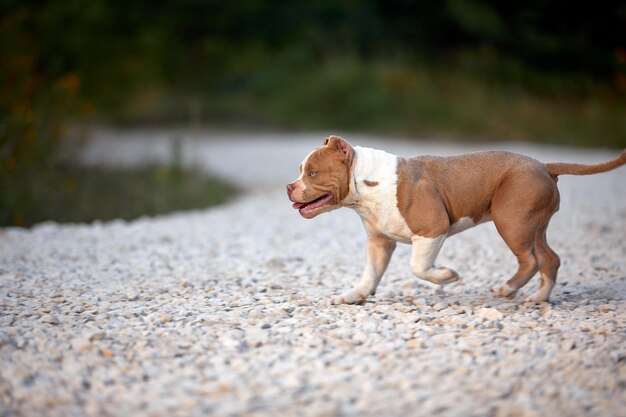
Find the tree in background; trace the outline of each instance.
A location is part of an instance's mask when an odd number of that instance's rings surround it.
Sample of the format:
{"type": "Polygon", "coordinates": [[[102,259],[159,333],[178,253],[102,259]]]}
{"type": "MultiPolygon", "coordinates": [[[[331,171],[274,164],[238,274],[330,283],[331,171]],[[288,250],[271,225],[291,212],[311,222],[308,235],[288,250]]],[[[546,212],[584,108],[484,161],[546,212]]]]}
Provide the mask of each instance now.
{"type": "MultiPolygon", "coordinates": [[[[445,78],[421,101],[413,98],[432,81],[429,74],[455,69],[497,89],[509,86],[543,96],[579,99],[600,92],[602,101],[622,104],[626,88],[626,6],[618,1],[592,5],[567,2],[534,0],[509,4],[490,0],[409,1],[405,0],[323,0],[308,2],[243,0],[232,2],[212,0],[132,0],[48,1],[28,0],[4,0],[0,2],[0,174],[45,162],[53,151],[65,125],[84,119],[110,121],[186,121],[194,103],[201,103],[203,121],[249,120],[268,126],[310,127],[309,120],[336,127],[369,128],[358,124],[381,117],[389,117],[391,126],[411,118],[396,107],[419,108],[446,95],[445,89],[460,88],[445,78]],[[337,104],[332,112],[327,110],[329,101],[337,104]],[[400,114],[403,119],[393,119],[393,112],[400,114]]],[[[422,122],[438,118],[425,112],[422,122]]]]}

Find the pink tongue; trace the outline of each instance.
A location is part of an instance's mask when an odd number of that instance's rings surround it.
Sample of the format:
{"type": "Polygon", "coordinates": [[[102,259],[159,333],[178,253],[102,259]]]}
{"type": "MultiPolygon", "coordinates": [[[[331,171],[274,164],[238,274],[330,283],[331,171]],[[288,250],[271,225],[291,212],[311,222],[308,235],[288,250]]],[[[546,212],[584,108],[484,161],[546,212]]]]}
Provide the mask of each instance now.
{"type": "Polygon", "coordinates": [[[307,203],[302,203],[294,202],[292,205],[293,208],[295,209],[299,209],[305,206],[306,204],[307,203]]]}

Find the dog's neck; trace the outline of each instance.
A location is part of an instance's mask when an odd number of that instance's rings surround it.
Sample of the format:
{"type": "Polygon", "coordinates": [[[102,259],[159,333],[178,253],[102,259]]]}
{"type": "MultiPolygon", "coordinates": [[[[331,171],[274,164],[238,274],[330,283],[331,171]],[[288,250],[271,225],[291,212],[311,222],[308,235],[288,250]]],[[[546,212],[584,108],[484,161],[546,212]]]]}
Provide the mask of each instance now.
{"type": "Polygon", "coordinates": [[[341,202],[343,206],[349,207],[355,209],[363,205],[364,201],[369,199],[368,197],[373,194],[378,194],[384,191],[395,188],[397,163],[398,156],[379,150],[356,146],[354,149],[354,157],[351,172],[349,188],[349,192],[345,199],[341,202]]]}

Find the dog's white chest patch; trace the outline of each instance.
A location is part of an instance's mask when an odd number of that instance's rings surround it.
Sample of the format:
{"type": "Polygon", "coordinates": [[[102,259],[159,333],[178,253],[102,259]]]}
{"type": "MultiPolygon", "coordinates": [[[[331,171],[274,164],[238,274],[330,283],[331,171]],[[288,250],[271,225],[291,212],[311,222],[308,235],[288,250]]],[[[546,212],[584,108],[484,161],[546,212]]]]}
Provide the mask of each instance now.
{"type": "Polygon", "coordinates": [[[381,233],[393,239],[409,243],[412,233],[406,222],[397,207],[397,173],[398,157],[383,151],[367,148],[357,147],[355,149],[355,164],[353,175],[352,191],[357,195],[358,205],[354,208],[361,217],[369,233],[381,233]]]}

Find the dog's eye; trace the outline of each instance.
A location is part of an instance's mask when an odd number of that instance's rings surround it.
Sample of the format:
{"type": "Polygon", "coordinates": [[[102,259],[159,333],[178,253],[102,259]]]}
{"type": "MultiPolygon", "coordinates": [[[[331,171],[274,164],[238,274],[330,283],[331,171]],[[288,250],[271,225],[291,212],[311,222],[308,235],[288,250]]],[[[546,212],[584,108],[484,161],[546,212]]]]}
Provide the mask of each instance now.
{"type": "Polygon", "coordinates": [[[309,174],[310,177],[312,177],[316,176],[317,172],[318,171],[310,171],[309,174]]]}

